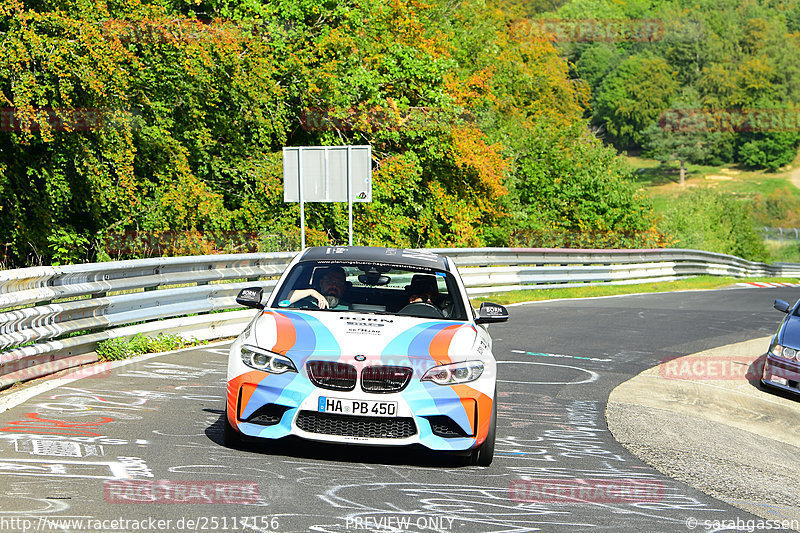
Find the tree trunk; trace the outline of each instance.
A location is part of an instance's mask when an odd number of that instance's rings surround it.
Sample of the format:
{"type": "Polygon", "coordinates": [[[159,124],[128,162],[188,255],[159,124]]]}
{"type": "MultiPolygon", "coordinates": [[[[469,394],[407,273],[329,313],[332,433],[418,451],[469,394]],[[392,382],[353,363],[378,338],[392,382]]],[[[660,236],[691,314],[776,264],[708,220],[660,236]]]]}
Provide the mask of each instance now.
{"type": "Polygon", "coordinates": [[[680,160],[680,183],[679,181],[680,186],[684,186],[685,184],[685,165],[684,160],[680,160]]]}

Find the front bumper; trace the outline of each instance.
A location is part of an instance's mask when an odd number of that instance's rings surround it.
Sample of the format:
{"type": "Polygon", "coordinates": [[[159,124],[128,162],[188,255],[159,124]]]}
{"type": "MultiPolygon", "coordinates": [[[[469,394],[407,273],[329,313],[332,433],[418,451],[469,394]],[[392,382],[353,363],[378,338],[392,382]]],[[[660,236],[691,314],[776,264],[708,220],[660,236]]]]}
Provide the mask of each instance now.
{"type": "MultiPolygon", "coordinates": [[[[478,390],[478,384],[483,378],[466,385],[442,386],[416,379],[402,392],[386,394],[366,394],[361,391],[335,391],[317,388],[305,377],[295,373],[275,375],[257,371],[251,371],[229,381],[227,387],[227,416],[232,425],[244,435],[268,439],[277,439],[291,435],[311,440],[320,441],[385,446],[405,446],[418,444],[432,450],[449,451],[469,450],[482,444],[488,434],[493,398],[478,390]],[[397,416],[389,417],[331,414],[320,412],[318,408],[320,397],[397,402],[397,416]]],[[[481,383],[481,389],[494,390],[494,384],[481,383]]]]}
{"type": "Polygon", "coordinates": [[[800,394],[800,363],[793,361],[788,361],[784,359],[775,357],[768,353],[766,357],[762,378],[762,382],[767,385],[791,392],[796,394],[800,394]]]}

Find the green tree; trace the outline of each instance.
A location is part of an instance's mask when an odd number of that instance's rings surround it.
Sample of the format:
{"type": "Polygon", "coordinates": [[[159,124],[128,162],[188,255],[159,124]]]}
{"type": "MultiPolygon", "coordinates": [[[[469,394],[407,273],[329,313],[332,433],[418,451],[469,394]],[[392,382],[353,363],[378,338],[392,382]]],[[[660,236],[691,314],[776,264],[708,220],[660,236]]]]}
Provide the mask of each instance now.
{"type": "Polygon", "coordinates": [[[709,130],[709,124],[705,121],[706,115],[697,102],[697,93],[687,89],[680,100],[676,100],[672,109],[664,113],[644,131],[644,153],[660,161],[662,165],[670,164],[677,160],[679,164],[679,183],[682,187],[685,183],[686,164],[707,162],[714,157],[714,153],[724,138],[725,133],[709,130]]]}
{"type": "MultiPolygon", "coordinates": [[[[584,115],[589,96],[586,86],[570,79],[570,68],[548,37],[478,0],[462,2],[307,0],[214,0],[129,3],[98,0],[10,0],[0,5],[4,46],[0,48],[0,100],[15,113],[0,133],[0,228],[7,240],[5,263],[12,266],[59,261],[252,250],[282,241],[290,244],[299,233],[297,204],[283,204],[281,146],[371,144],[375,158],[374,202],[356,206],[357,243],[418,246],[506,245],[523,218],[548,213],[543,222],[560,227],[652,229],[648,207],[623,187],[624,175],[604,148],[590,139],[584,115]],[[562,180],[571,185],[548,189],[569,198],[545,200],[520,193],[524,184],[562,180]],[[92,109],[103,118],[87,127],[72,123],[92,109]],[[558,155],[565,150],[584,161],[579,165],[558,155]],[[542,209],[549,200],[559,208],[542,209]]],[[[336,204],[309,204],[307,211],[309,243],[343,243],[347,235],[347,208],[336,204]]]]}
{"type": "Polygon", "coordinates": [[[622,59],[621,55],[614,45],[607,43],[592,43],[584,48],[578,56],[575,65],[575,70],[579,77],[588,83],[593,95],[597,95],[602,82],[609,73],[616,69],[622,59]]]}
{"type": "Polygon", "coordinates": [[[743,135],[738,151],[738,158],[745,165],[756,168],[764,168],[774,171],[785,165],[791,164],[797,155],[797,150],[800,145],[800,133],[793,131],[778,131],[743,135]]]}
{"type": "Polygon", "coordinates": [[[652,58],[637,56],[632,56],[625,60],[610,74],[605,78],[596,99],[595,119],[601,121],[610,135],[623,147],[641,145],[645,138],[644,131],[670,104],[678,89],[674,71],[664,59],[656,57],[652,58]]]}
{"type": "MultiPolygon", "coordinates": [[[[786,109],[800,101],[800,86],[795,82],[800,76],[800,36],[796,22],[800,7],[798,0],[781,0],[769,3],[759,1],[742,3],[734,0],[700,0],[672,2],[626,2],[575,0],[539,17],[596,18],[644,19],[658,21],[663,32],[655,41],[641,42],[620,40],[612,43],[561,43],[560,47],[575,65],[575,72],[590,84],[592,120],[601,132],[604,127],[608,133],[607,140],[619,149],[639,149],[646,141],[644,132],[660,113],[688,92],[696,96],[697,109],[714,114],[736,111],[786,109]],[[663,62],[657,70],[645,71],[643,60],[663,62]],[[674,81],[681,90],[670,98],[670,80],[674,81]]],[[[757,168],[775,169],[786,163],[797,146],[783,130],[717,131],[707,139],[704,159],[720,163],[740,163],[757,168]]]]}
{"type": "Polygon", "coordinates": [[[525,240],[527,236],[533,236],[546,246],[621,247],[643,247],[660,246],[664,244],[656,228],[649,201],[639,193],[630,181],[630,169],[612,149],[602,146],[587,134],[576,136],[578,124],[561,129],[551,124],[542,124],[525,139],[527,149],[519,162],[516,181],[512,194],[517,198],[520,211],[515,218],[520,244],[531,244],[525,240]]]}

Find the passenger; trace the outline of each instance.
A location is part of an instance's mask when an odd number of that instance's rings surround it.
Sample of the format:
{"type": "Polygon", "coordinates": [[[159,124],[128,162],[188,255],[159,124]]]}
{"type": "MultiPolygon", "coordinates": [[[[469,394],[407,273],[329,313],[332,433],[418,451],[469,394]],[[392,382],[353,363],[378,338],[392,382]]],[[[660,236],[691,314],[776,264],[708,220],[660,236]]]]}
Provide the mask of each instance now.
{"type": "Polygon", "coordinates": [[[441,299],[438,289],[437,282],[435,276],[429,275],[417,274],[412,277],[411,285],[406,286],[405,290],[409,296],[409,303],[427,303],[438,307],[441,299]]]}
{"type": "Polygon", "coordinates": [[[416,294],[409,297],[409,303],[425,303],[432,304],[431,294],[416,294]]]}

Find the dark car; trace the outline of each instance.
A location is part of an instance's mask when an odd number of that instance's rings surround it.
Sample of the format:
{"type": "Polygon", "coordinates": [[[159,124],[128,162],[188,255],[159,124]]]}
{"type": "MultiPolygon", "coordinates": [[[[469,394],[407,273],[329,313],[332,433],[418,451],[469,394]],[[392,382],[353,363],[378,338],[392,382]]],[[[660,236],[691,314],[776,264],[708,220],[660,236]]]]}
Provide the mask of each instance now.
{"type": "Polygon", "coordinates": [[[797,385],[800,381],[800,299],[793,306],[784,300],[775,300],[774,308],[787,314],[782,321],[776,333],[771,340],[769,350],[766,356],[761,382],[764,386],[777,388],[800,395],[800,389],[797,385]]]}

